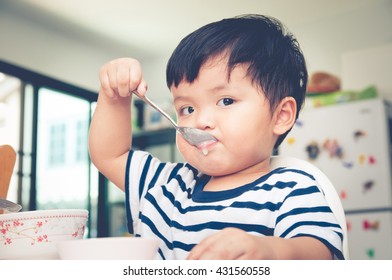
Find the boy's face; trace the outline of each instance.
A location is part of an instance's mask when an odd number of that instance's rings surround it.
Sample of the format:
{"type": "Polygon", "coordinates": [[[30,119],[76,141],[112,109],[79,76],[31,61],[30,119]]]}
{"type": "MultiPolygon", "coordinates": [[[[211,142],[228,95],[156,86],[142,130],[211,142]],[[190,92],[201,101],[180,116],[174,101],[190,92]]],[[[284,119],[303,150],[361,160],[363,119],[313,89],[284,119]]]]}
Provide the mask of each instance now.
{"type": "Polygon", "coordinates": [[[259,172],[269,168],[269,158],[278,135],[274,134],[274,117],[270,111],[270,104],[261,91],[253,85],[250,78],[246,76],[247,65],[236,66],[230,75],[230,80],[228,80],[226,59],[218,58],[209,61],[203,65],[196,80],[192,83],[182,82],[176,87],[171,88],[179,126],[194,127],[208,132],[214,136],[218,141],[207,147],[208,154],[186,142],[182,137],[177,134],[177,145],[185,160],[202,172],[214,176],[223,176],[240,172],[251,172],[255,169],[259,172]]]}

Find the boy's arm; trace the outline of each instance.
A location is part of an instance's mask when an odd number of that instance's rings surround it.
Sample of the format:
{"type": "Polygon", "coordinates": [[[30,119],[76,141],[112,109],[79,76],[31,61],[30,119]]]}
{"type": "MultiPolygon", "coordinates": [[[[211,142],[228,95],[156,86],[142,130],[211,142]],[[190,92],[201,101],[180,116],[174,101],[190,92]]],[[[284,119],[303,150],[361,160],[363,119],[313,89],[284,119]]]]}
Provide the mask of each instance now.
{"type": "Polygon", "coordinates": [[[124,190],[125,180],[125,171],[128,153],[132,144],[131,105],[132,96],[131,91],[136,89],[140,94],[145,94],[147,86],[143,79],[140,64],[136,60],[128,58],[122,58],[110,62],[106,64],[101,68],[100,77],[101,86],[99,92],[97,106],[93,116],[90,128],[89,141],[89,150],[92,162],[98,169],[102,173],[120,189],[124,190]]]}

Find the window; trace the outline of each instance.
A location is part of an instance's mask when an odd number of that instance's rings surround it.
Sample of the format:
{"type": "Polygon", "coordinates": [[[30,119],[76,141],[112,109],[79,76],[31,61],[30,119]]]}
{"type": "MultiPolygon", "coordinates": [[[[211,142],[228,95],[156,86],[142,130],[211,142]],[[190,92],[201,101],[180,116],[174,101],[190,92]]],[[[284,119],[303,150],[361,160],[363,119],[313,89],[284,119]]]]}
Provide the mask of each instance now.
{"type": "Polygon", "coordinates": [[[24,211],[40,209],[73,208],[79,208],[88,209],[90,218],[87,227],[87,232],[90,237],[103,236],[99,229],[99,220],[103,220],[98,211],[99,207],[104,208],[105,196],[100,194],[106,179],[92,165],[88,156],[88,148],[87,141],[89,125],[96,100],[97,94],[4,62],[0,60],[0,142],[12,145],[17,151],[17,160],[8,198],[21,203],[24,211]]]}
{"type": "Polygon", "coordinates": [[[50,126],[49,138],[50,143],[49,148],[49,166],[53,166],[64,165],[65,163],[65,157],[66,143],[65,139],[66,129],[65,124],[54,124],[50,126]]]}
{"type": "Polygon", "coordinates": [[[88,150],[88,147],[86,139],[88,139],[88,125],[86,120],[78,120],[76,124],[76,137],[75,141],[76,141],[75,159],[77,162],[81,162],[87,160],[87,155],[89,155],[85,152],[88,150]]]}

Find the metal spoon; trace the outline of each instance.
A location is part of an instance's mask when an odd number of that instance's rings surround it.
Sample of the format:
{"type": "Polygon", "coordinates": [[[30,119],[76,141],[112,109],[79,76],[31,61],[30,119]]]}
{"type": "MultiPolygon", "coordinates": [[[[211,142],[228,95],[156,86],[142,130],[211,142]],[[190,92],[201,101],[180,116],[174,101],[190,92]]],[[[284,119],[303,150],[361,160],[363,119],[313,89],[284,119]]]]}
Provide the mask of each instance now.
{"type": "Polygon", "coordinates": [[[148,98],[147,96],[139,94],[136,90],[132,92],[145,102],[151,106],[164,116],[166,118],[170,121],[170,122],[186,141],[192,145],[197,146],[201,144],[202,143],[210,141],[217,141],[217,139],[210,134],[202,130],[196,128],[186,127],[182,127],[178,126],[174,120],[165,112],[148,98]]]}
{"type": "Polygon", "coordinates": [[[19,212],[22,208],[22,206],[21,205],[10,201],[2,198],[0,198],[0,209],[5,210],[9,212],[19,212]]]}

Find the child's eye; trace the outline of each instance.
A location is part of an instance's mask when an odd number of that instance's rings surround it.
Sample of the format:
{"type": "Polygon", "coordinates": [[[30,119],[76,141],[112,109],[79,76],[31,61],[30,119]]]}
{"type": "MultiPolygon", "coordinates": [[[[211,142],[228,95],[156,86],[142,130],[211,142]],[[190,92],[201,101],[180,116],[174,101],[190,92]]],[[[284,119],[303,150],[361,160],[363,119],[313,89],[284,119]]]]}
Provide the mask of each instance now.
{"type": "Polygon", "coordinates": [[[228,106],[234,103],[235,102],[234,99],[230,98],[222,98],[222,99],[218,101],[218,105],[223,106],[228,106]]]}
{"type": "Polygon", "coordinates": [[[185,107],[180,109],[180,114],[183,115],[188,115],[194,112],[194,108],[190,106],[185,107]]]}

